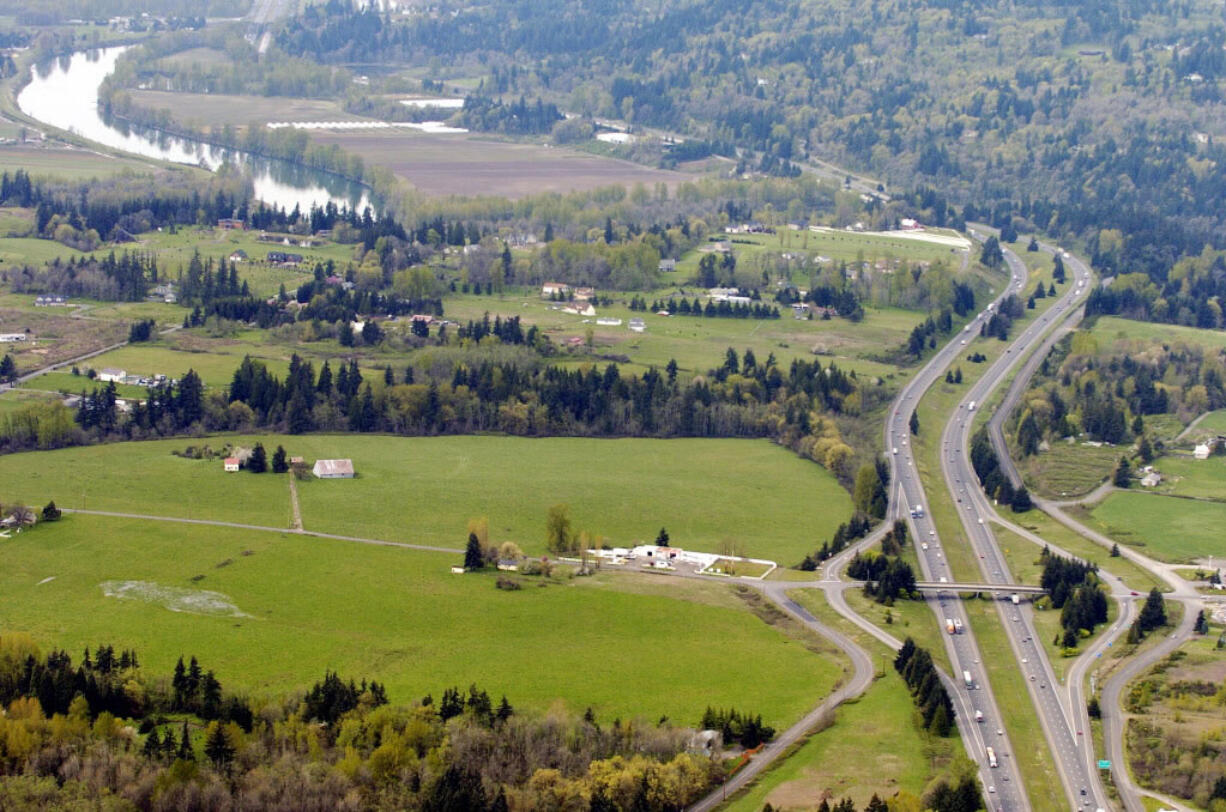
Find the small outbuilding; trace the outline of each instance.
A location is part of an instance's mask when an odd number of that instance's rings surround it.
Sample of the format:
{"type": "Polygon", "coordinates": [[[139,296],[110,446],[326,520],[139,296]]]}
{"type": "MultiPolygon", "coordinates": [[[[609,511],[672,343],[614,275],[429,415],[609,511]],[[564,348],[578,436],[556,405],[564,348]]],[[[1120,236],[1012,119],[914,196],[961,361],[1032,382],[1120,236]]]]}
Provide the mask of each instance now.
{"type": "Polygon", "coordinates": [[[126,370],[114,368],[103,368],[97,375],[98,382],[110,382],[123,383],[127,376],[126,370]]]}
{"type": "Polygon", "coordinates": [[[238,472],[240,469],[240,460],[236,457],[226,457],[223,462],[225,472],[238,472]]]}
{"type": "Polygon", "coordinates": [[[1144,476],[1140,481],[1142,486],[1152,488],[1160,484],[1162,480],[1161,474],[1155,471],[1151,471],[1144,476]]]}
{"type": "Polygon", "coordinates": [[[1213,447],[1208,443],[1201,443],[1195,446],[1193,453],[1194,458],[1200,460],[1205,460],[1209,458],[1213,447]]]}
{"type": "Polygon", "coordinates": [[[331,459],[329,460],[316,460],[313,469],[313,475],[320,479],[339,478],[354,478],[354,466],[350,459],[331,459]]]}

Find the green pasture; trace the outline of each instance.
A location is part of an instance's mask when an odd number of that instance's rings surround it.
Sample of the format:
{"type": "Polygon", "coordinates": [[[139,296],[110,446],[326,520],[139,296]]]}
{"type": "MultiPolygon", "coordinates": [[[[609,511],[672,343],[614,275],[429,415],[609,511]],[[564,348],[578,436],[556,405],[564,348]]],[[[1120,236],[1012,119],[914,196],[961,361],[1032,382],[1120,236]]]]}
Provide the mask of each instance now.
{"type": "Polygon", "coordinates": [[[870,651],[879,670],[884,669],[884,676],[877,679],[861,698],[844,704],[834,712],[834,724],[812,735],[784,759],[758,779],[726,807],[733,812],[755,812],[769,802],[777,809],[812,808],[814,800],[828,790],[833,798],[853,797],[861,808],[874,793],[885,799],[900,790],[919,796],[931,779],[945,770],[954,754],[963,752],[957,738],[941,739],[929,736],[918,729],[913,701],[905,684],[892,668],[893,652],[832,611],[819,590],[795,590],[788,594],[826,624],[834,626],[870,651]]]}
{"type": "Polygon", "coordinates": [[[1226,434],[1226,409],[1210,412],[1199,422],[1193,432],[1202,431],[1207,434],[1226,434]]]}
{"type": "MultiPolygon", "coordinates": [[[[1123,557],[1110,557],[1108,549],[1093,542],[1074,532],[1038,509],[1021,514],[1005,515],[1014,523],[1031,531],[1070,554],[1095,564],[1100,568],[1122,579],[1131,590],[1146,592],[1155,585],[1164,592],[1167,588],[1164,582],[1145,569],[1123,557]]],[[[1017,543],[1035,547],[1032,543],[1023,538],[1017,543]]]]}
{"type": "MultiPolygon", "coordinates": [[[[588,330],[592,331],[593,347],[590,354],[584,346],[574,351],[576,358],[598,360],[603,355],[623,355],[644,366],[664,367],[674,358],[681,369],[701,374],[722,363],[729,346],[741,354],[750,347],[762,364],[772,352],[784,367],[794,358],[820,359],[824,366],[832,362],[845,369],[854,369],[858,374],[883,377],[897,372],[897,367],[870,358],[897,349],[926,314],[898,309],[868,309],[862,322],[854,323],[838,318],[827,320],[796,320],[786,307],[778,320],[767,320],[673,316],[631,311],[626,305],[630,297],[618,293],[612,306],[596,308],[595,318],[563,313],[560,304],[541,299],[534,291],[518,296],[449,295],[443,303],[448,318],[462,323],[488,314],[505,318],[518,315],[525,325],[536,325],[560,345],[574,337],[586,339],[588,330]],[[630,318],[643,318],[647,329],[637,334],[628,328],[630,318]],[[620,326],[596,325],[596,318],[620,318],[620,326]]],[[[648,300],[667,298],[667,291],[641,295],[648,300]]],[[[700,295],[697,289],[685,288],[687,299],[700,295]]]]}
{"type": "Polygon", "coordinates": [[[261,439],[270,453],[278,444],[307,459],[344,457],[353,459],[359,477],[352,480],[310,480],[297,485],[306,530],[463,549],[469,518],[489,517],[491,539],[516,542],[528,552],[544,553],[546,511],[554,504],[568,503],[574,531],[586,530],[614,546],[653,541],[661,527],[666,527],[675,546],[795,563],[851,514],[850,497],[827,471],[765,441],[461,437],[415,438],[350,435],[306,435],[302,436],[214,437],[106,445],[0,457],[0,482],[6,482],[1,498],[41,503],[54,498],[61,506],[236,522],[275,527],[289,527],[289,486],[286,476],[223,473],[221,461],[185,460],[171,454],[172,449],[208,445],[218,452],[229,442],[249,447],[261,439]],[[124,471],[122,488],[116,486],[114,471],[124,471]]]}
{"type": "MultiPolygon", "coordinates": [[[[1216,455],[1204,460],[1198,460],[1190,456],[1164,456],[1154,461],[1154,467],[1162,474],[1163,480],[1153,491],[1166,494],[1219,501],[1226,501],[1226,457],[1216,455]]],[[[1139,484],[1133,486],[1141,488],[1139,484]]]]}
{"type": "Polygon", "coordinates": [[[1114,492],[1090,512],[1092,524],[1119,542],[1142,548],[1146,554],[1163,561],[1182,563],[1211,556],[1220,557],[1226,555],[1226,538],[1221,530],[1226,526],[1226,503],[1165,496],[1130,491],[1114,492]]]}
{"type": "MultiPolygon", "coordinates": [[[[106,384],[90,378],[86,374],[74,375],[67,371],[54,371],[37,376],[22,386],[25,391],[57,392],[71,394],[87,393],[108,386],[106,384]]],[[[143,398],[147,396],[147,388],[138,386],[123,384],[116,384],[116,393],[119,397],[132,398],[143,398]]],[[[101,370],[104,366],[98,365],[96,369],[101,370]]]]}
{"type": "Polygon", "coordinates": [[[152,167],[138,159],[120,158],[77,147],[49,147],[17,145],[0,145],[0,172],[6,171],[11,172],[21,169],[36,177],[52,177],[56,179],[77,181],[104,178],[126,172],[148,173],[152,167]]]}
{"type": "Polygon", "coordinates": [[[495,589],[495,574],[450,574],[457,557],[284,534],[75,515],[1,542],[6,562],[0,577],[0,610],[6,630],[29,632],[47,649],[60,646],[75,654],[103,643],[138,650],[145,671],[169,675],[178,656],[196,655],[227,687],[271,697],[306,688],[328,670],[386,682],[390,699],[405,702],[473,682],[518,706],[544,710],[560,698],[576,713],[591,705],[603,724],[617,717],[695,724],[707,705],[750,709],[781,729],[830,691],[841,667],[755,617],[722,585],[681,585],[675,598],[663,579],[619,574],[559,581],[545,588],[495,589]],[[135,582],[141,595],[159,587],[216,593],[234,609],[170,611],[161,603],[105,596],[102,583],[135,582]],[[619,588],[619,581],[653,580],[633,592],[619,588]]]}
{"type": "Polygon", "coordinates": [[[1143,322],[1111,316],[1099,316],[1092,328],[1092,334],[1099,343],[1101,349],[1106,350],[1113,342],[1123,342],[1125,347],[1133,343],[1171,345],[1182,343],[1216,349],[1226,348],[1226,332],[1178,325],[1143,322]]]}

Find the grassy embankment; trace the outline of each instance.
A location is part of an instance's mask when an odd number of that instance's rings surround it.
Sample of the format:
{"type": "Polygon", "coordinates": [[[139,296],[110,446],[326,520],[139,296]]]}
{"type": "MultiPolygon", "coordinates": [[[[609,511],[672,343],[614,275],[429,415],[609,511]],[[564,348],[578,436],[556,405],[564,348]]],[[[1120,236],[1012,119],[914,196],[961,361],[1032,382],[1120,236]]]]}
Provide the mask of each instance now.
{"type": "MultiPolygon", "coordinates": [[[[933,778],[946,772],[955,757],[965,757],[957,737],[942,740],[922,733],[915,724],[916,711],[906,685],[892,667],[893,651],[834,612],[818,590],[797,590],[789,594],[824,623],[838,629],[868,650],[878,662],[879,676],[862,697],[839,708],[829,726],[810,736],[782,761],[726,807],[733,812],[752,812],[769,802],[777,808],[806,807],[827,792],[835,798],[852,797],[861,808],[875,792],[883,799],[900,790],[919,796],[933,778]]],[[[894,632],[904,637],[909,631],[897,627],[894,632]]]]}

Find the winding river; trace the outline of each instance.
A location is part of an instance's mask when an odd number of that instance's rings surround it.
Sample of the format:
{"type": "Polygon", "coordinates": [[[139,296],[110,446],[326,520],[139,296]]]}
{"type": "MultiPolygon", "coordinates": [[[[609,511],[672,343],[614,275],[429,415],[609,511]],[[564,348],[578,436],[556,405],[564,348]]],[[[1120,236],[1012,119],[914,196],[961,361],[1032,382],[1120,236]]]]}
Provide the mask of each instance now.
{"type": "Polygon", "coordinates": [[[22,90],[17,99],[19,110],[37,121],[73,133],[109,148],[170,162],[202,166],[214,171],[225,165],[239,166],[251,174],[256,198],[290,211],[297,205],[302,211],[331,202],[360,211],[370,204],[367,191],[362,185],[333,175],[284,161],[265,159],[152,130],[135,131],[118,127],[103,120],[98,107],[97,94],[102,81],[115,70],[116,62],[126,47],[112,47],[73,54],[33,67],[31,80],[22,90]]]}

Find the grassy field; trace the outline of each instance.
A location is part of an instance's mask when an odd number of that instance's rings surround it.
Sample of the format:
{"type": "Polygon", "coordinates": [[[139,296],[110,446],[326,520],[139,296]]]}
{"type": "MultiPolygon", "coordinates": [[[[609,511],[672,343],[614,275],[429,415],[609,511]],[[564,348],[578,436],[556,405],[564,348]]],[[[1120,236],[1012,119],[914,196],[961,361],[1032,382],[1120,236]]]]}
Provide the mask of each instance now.
{"type": "Polygon", "coordinates": [[[1155,586],[1164,591],[1168,588],[1165,583],[1151,573],[1123,557],[1111,557],[1107,549],[1075,533],[1046,514],[1036,509],[1022,514],[1010,516],[1015,523],[1039,535],[1069,553],[1095,564],[1101,569],[1117,576],[1132,590],[1145,593],[1155,586]]]}
{"type": "Polygon", "coordinates": [[[1107,478],[1120,458],[1128,453],[1127,447],[1103,445],[1095,446],[1082,443],[1054,442],[1049,450],[1020,461],[1019,470],[1028,487],[1040,494],[1057,498],[1073,498],[1090,492],[1107,478]]]}
{"type": "Polygon", "coordinates": [[[1216,434],[1226,434],[1226,409],[1211,412],[1205,415],[1205,416],[1193,431],[1200,432],[1216,434]]]}
{"type": "Polygon", "coordinates": [[[138,649],[145,670],[168,675],[178,656],[195,654],[227,687],[269,696],[307,687],[327,670],[385,681],[392,701],[410,701],[449,686],[476,682],[496,696],[505,693],[513,704],[544,710],[560,697],[576,712],[590,705],[604,724],[616,717],[696,723],[706,705],[751,709],[779,727],[791,722],[830,690],[841,668],[748,613],[726,587],[628,575],[604,575],[511,592],[495,589],[493,574],[449,575],[455,557],[277,534],[96,517],[73,516],[4,542],[5,567],[0,575],[0,610],[6,629],[31,632],[45,647],[62,646],[78,657],[84,647],[105,643],[138,649]],[[107,597],[120,583],[139,599],[107,597]]]}
{"type": "Polygon", "coordinates": [[[547,145],[504,141],[473,135],[429,134],[407,129],[403,131],[333,132],[312,132],[313,140],[326,145],[336,144],[346,151],[362,157],[366,164],[385,167],[428,197],[493,195],[512,198],[547,192],[563,193],[602,186],[641,183],[649,186],[662,182],[675,186],[690,177],[682,173],[651,168],[624,160],[605,158],[547,145]]]}
{"type": "Polygon", "coordinates": [[[1216,330],[1210,330],[1167,324],[1150,323],[1109,316],[1100,316],[1092,327],[1092,333],[1101,346],[1111,342],[1120,342],[1122,347],[1151,344],[1172,345],[1179,343],[1198,345],[1208,348],[1226,348],[1226,333],[1216,330]]]}
{"type": "Polygon", "coordinates": [[[1154,461],[1154,466],[1163,475],[1163,481],[1155,488],[1145,490],[1157,493],[1220,501],[1226,500],[1226,458],[1219,456],[1213,456],[1206,460],[1197,460],[1189,456],[1164,456],[1154,461]]]}
{"type": "Polygon", "coordinates": [[[109,177],[125,172],[147,173],[151,169],[150,165],[135,159],[117,158],[77,147],[20,145],[0,145],[0,171],[13,172],[21,168],[34,177],[50,177],[75,181],[109,177]]]}
{"type": "MultiPolygon", "coordinates": [[[[519,315],[525,324],[536,324],[558,344],[572,337],[585,337],[587,329],[592,329],[596,354],[623,354],[639,365],[663,367],[674,358],[682,370],[702,373],[722,363],[726,349],[733,346],[739,354],[749,347],[762,363],[772,351],[785,369],[793,358],[812,359],[816,352],[824,366],[834,360],[842,369],[855,369],[858,375],[887,376],[897,372],[896,367],[866,358],[902,345],[912,328],[926,317],[922,313],[897,309],[869,309],[859,324],[839,318],[823,321],[796,320],[787,312],[779,320],[760,320],[679,316],[665,317],[630,311],[623,301],[598,309],[598,317],[621,318],[621,326],[600,326],[582,316],[564,313],[533,292],[516,297],[450,296],[444,301],[448,317],[460,321],[479,319],[485,314],[508,316],[519,315]],[[631,332],[627,326],[630,318],[643,317],[648,327],[643,334],[631,332]]],[[[666,294],[652,294],[657,298],[666,298],[666,294]]],[[[698,293],[688,288],[689,297],[698,293]]]]}
{"type": "Polygon", "coordinates": [[[1088,514],[1093,525],[1119,542],[1142,548],[1146,554],[1163,561],[1187,564],[1198,558],[1226,556],[1226,542],[1221,531],[1226,524],[1226,503],[1204,501],[1125,491],[1113,493],[1088,514]]]}
{"type": "Polygon", "coordinates": [[[818,590],[795,590],[790,595],[825,623],[835,626],[866,648],[879,660],[885,658],[885,676],[876,680],[860,699],[844,705],[836,712],[833,725],[814,735],[726,807],[731,812],[754,812],[770,802],[776,809],[812,809],[827,791],[833,798],[852,797],[860,809],[875,792],[884,799],[900,790],[918,796],[933,777],[944,771],[954,754],[963,752],[957,738],[941,740],[922,734],[914,724],[915,710],[908,690],[891,665],[893,653],[832,611],[818,590]]]}
{"type": "Polygon", "coordinates": [[[765,441],[532,439],[495,437],[397,438],[382,436],[217,437],[100,446],[0,457],[0,480],[6,483],[1,499],[41,504],[53,498],[62,506],[228,521],[275,527],[289,527],[289,487],[285,477],[223,474],[220,461],[183,460],[170,451],[204,443],[219,451],[228,441],[249,446],[260,438],[270,451],[278,444],[308,459],[350,457],[360,475],[354,480],[311,481],[298,484],[303,521],[307,530],[460,548],[464,547],[469,518],[488,516],[493,540],[514,541],[530,553],[544,552],[546,510],[553,504],[568,503],[575,531],[588,530],[615,545],[652,541],[663,525],[677,547],[720,552],[727,550],[792,565],[851,514],[850,497],[825,470],[765,441]],[[124,471],[124,488],[114,486],[116,470],[124,471]]]}
{"type": "Polygon", "coordinates": [[[173,119],[184,124],[207,127],[244,126],[253,123],[323,121],[360,121],[364,118],[348,113],[335,101],[319,99],[166,92],[147,90],[131,90],[131,98],[139,106],[155,110],[169,110],[173,119]]]}

